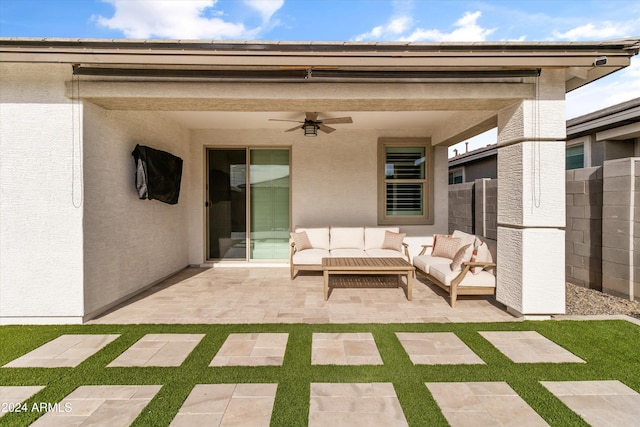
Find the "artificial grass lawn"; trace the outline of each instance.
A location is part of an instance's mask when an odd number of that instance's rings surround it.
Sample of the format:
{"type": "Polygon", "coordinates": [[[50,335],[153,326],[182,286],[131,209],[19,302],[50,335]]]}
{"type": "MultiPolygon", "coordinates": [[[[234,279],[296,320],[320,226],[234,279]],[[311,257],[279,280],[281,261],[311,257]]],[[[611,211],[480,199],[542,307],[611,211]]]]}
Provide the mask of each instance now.
{"type": "MultiPolygon", "coordinates": [[[[360,324],[339,325],[287,324],[213,325],[98,325],[58,326],[0,326],[0,367],[63,334],[122,334],[119,338],[75,368],[0,368],[0,386],[15,385],[45,385],[44,389],[26,401],[28,409],[36,402],[57,403],[80,385],[152,384],[163,386],[132,425],[139,426],[165,426],[169,424],[194,386],[209,383],[278,383],[271,426],[304,426],[308,423],[310,386],[311,382],[392,382],[410,427],[448,425],[424,382],[460,382],[505,381],[536,411],[552,426],[584,426],[588,425],[542,386],[541,381],[618,380],[640,393],[640,327],[624,321],[542,321],[532,322],[441,324],[360,324]],[[108,364],[147,333],[205,333],[205,337],[180,367],[162,368],[105,368],[108,364]],[[287,332],[289,337],[283,366],[251,367],[208,367],[210,362],[230,333],[255,333],[260,332],[287,332]],[[311,345],[313,332],[372,332],[384,364],[379,366],[311,366],[311,345]],[[583,359],[586,364],[515,364],[480,335],[478,331],[524,331],[536,331],[583,359]],[[395,332],[453,332],[484,361],[487,365],[413,365],[396,336],[395,332]]],[[[0,420],[0,425],[25,426],[43,414],[36,412],[6,413],[0,420]]]]}

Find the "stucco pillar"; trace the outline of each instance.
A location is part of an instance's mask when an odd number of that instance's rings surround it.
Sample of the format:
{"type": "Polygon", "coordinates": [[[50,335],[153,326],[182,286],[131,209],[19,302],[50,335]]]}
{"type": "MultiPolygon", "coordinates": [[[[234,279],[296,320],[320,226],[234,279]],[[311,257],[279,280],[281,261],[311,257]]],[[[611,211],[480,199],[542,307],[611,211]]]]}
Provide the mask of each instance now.
{"type": "Polygon", "coordinates": [[[529,316],[565,313],[565,141],[566,128],[565,124],[564,79],[563,70],[544,70],[536,82],[536,99],[522,101],[500,111],[498,115],[498,158],[497,299],[515,314],[529,316]]]}

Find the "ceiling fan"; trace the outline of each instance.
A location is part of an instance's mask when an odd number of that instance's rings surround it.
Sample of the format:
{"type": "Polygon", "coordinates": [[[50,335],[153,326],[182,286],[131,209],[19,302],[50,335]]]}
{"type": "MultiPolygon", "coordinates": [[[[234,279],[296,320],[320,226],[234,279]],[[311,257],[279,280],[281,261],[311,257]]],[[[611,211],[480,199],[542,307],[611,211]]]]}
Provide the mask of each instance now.
{"type": "Polygon", "coordinates": [[[284,132],[290,132],[299,129],[303,129],[305,136],[317,136],[317,131],[318,129],[326,133],[330,133],[336,130],[336,129],[326,125],[329,124],[348,124],[353,123],[352,117],[329,118],[318,120],[318,112],[306,112],[304,121],[275,119],[268,119],[271,121],[282,121],[302,123],[284,132]]]}

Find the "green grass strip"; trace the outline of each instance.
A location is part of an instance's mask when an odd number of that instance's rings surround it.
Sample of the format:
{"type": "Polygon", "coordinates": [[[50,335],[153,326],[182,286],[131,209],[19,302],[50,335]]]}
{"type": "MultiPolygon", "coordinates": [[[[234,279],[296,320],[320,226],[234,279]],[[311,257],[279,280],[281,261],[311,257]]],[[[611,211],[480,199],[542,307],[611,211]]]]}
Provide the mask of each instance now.
{"type": "MultiPolygon", "coordinates": [[[[81,385],[105,385],[120,384],[135,385],[156,384],[164,386],[135,421],[133,426],[166,426],[170,423],[195,385],[211,383],[278,383],[271,426],[301,426],[307,424],[309,415],[310,384],[314,382],[352,382],[357,383],[388,382],[393,384],[409,426],[446,426],[447,422],[424,382],[458,382],[505,381],[536,411],[552,426],[587,426],[585,422],[542,386],[541,381],[618,380],[640,393],[640,327],[622,320],[606,321],[547,321],[499,323],[345,324],[156,325],[0,326],[0,367],[63,334],[122,334],[119,338],[75,368],[0,368],[0,386],[41,385],[46,387],[26,401],[27,407],[40,402],[56,403],[81,385]],[[181,366],[166,368],[106,368],[108,364],[147,333],[207,334],[181,366]],[[247,367],[208,367],[209,364],[230,333],[264,333],[287,332],[289,337],[283,366],[247,367]],[[371,332],[385,364],[361,366],[327,366],[311,365],[311,335],[316,332],[371,332]],[[536,331],[584,360],[587,364],[518,364],[511,361],[480,335],[479,331],[525,331],[536,331]],[[396,332],[453,332],[484,361],[486,365],[413,365],[396,336],[396,332]]],[[[27,426],[43,414],[30,411],[23,413],[8,413],[0,418],[0,426],[27,426]]]]}

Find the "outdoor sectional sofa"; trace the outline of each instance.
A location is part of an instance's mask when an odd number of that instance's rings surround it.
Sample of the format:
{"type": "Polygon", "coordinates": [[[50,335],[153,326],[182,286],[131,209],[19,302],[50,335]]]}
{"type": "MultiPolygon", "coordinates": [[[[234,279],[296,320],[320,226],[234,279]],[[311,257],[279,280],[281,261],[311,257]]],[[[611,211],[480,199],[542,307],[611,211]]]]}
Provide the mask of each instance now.
{"type": "Polygon", "coordinates": [[[399,232],[399,227],[339,227],[327,226],[314,228],[302,227],[295,228],[295,232],[291,233],[290,264],[291,280],[295,277],[295,270],[322,270],[322,259],[329,257],[376,257],[380,258],[397,257],[403,257],[410,263],[410,259],[407,244],[403,242],[404,234],[399,232]]]}
{"type": "Polygon", "coordinates": [[[456,300],[458,295],[494,295],[496,288],[495,263],[492,261],[496,259],[496,241],[489,239],[484,239],[457,230],[451,235],[435,235],[433,245],[423,245],[421,253],[412,259],[417,272],[423,274],[430,281],[449,293],[451,307],[455,307],[456,300]]]}

